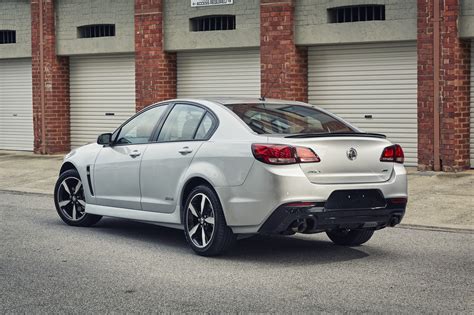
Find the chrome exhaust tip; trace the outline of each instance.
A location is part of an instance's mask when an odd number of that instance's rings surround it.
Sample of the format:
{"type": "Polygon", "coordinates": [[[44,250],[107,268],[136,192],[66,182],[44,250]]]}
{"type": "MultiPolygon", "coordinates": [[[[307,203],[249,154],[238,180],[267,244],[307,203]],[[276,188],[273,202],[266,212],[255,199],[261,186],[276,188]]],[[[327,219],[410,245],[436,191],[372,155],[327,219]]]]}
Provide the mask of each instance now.
{"type": "Polygon", "coordinates": [[[296,232],[301,233],[302,233],[306,230],[308,225],[307,224],[306,219],[299,219],[295,221],[294,221],[291,227],[291,230],[296,233],[296,232]]]}

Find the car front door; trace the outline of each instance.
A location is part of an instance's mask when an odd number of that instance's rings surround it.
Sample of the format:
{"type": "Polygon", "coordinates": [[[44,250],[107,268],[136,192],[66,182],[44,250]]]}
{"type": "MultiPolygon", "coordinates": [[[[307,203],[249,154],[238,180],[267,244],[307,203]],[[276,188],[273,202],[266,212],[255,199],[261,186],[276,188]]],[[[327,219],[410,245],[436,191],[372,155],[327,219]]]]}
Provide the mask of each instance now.
{"type": "Polygon", "coordinates": [[[168,105],[159,105],[149,109],[137,115],[124,124],[114,135],[114,140],[112,144],[101,149],[95,162],[93,174],[94,188],[96,196],[96,203],[100,205],[123,208],[141,210],[140,198],[141,198],[139,175],[140,165],[144,153],[145,153],[152,134],[166,110],[168,105]]]}
{"type": "Polygon", "coordinates": [[[178,204],[179,200],[178,191],[178,185],[183,178],[195,154],[204,141],[209,138],[216,125],[216,120],[215,116],[202,107],[188,104],[175,104],[161,128],[156,142],[149,145],[143,157],[141,166],[140,177],[142,196],[142,210],[169,213],[173,212],[178,204]]]}

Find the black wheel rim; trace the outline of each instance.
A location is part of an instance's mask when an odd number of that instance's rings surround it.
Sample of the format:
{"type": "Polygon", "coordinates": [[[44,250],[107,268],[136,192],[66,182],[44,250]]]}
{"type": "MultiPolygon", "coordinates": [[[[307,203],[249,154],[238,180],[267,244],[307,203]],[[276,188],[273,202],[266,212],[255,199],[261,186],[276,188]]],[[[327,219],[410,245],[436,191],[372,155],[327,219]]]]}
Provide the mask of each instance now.
{"type": "Polygon", "coordinates": [[[83,186],[81,180],[75,177],[68,177],[63,180],[59,186],[57,194],[57,201],[59,209],[66,218],[71,221],[80,221],[85,215],[85,206],[86,206],[83,186]]]}
{"type": "Polygon", "coordinates": [[[186,210],[187,212],[186,231],[190,240],[192,241],[193,245],[199,248],[203,248],[209,245],[214,235],[215,227],[215,213],[210,199],[204,193],[198,193],[192,197],[186,210]]]}

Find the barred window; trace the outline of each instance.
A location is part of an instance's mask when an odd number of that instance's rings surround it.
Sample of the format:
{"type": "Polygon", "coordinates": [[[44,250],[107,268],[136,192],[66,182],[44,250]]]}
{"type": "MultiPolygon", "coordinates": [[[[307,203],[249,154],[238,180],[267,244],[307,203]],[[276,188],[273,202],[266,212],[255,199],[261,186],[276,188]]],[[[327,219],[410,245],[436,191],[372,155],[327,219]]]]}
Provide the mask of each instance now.
{"type": "Polygon", "coordinates": [[[85,38],[106,37],[111,37],[115,36],[115,24],[95,24],[93,25],[86,25],[78,27],[78,38],[85,38]]]}
{"type": "Polygon", "coordinates": [[[332,8],[328,9],[328,17],[329,23],[344,23],[366,21],[370,21],[385,20],[385,5],[356,5],[354,6],[348,6],[332,8]]]}
{"type": "Polygon", "coordinates": [[[192,32],[216,31],[235,30],[236,28],[236,20],[235,15],[213,15],[211,16],[206,16],[191,18],[190,21],[190,28],[192,32]]]}
{"type": "Polygon", "coordinates": [[[16,43],[16,31],[14,30],[0,30],[0,44],[11,44],[16,43]]]}

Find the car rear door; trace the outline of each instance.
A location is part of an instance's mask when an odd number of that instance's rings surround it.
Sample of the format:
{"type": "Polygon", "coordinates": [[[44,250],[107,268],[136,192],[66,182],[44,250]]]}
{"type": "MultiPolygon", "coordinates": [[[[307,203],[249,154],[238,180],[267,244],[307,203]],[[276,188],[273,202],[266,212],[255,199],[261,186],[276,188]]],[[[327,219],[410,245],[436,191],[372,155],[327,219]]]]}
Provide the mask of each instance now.
{"type": "Polygon", "coordinates": [[[140,184],[142,196],[142,210],[166,213],[172,213],[179,204],[178,187],[184,176],[194,156],[203,142],[207,140],[214,129],[217,121],[216,117],[205,108],[196,104],[176,103],[159,129],[156,142],[149,145],[143,157],[140,172],[140,184]]]}
{"type": "Polygon", "coordinates": [[[115,136],[114,143],[101,149],[95,162],[93,174],[94,189],[96,197],[96,203],[100,205],[123,208],[141,210],[140,197],[140,165],[143,155],[146,151],[153,132],[166,111],[168,105],[159,105],[149,109],[139,114],[128,121],[116,132],[115,136]]]}

